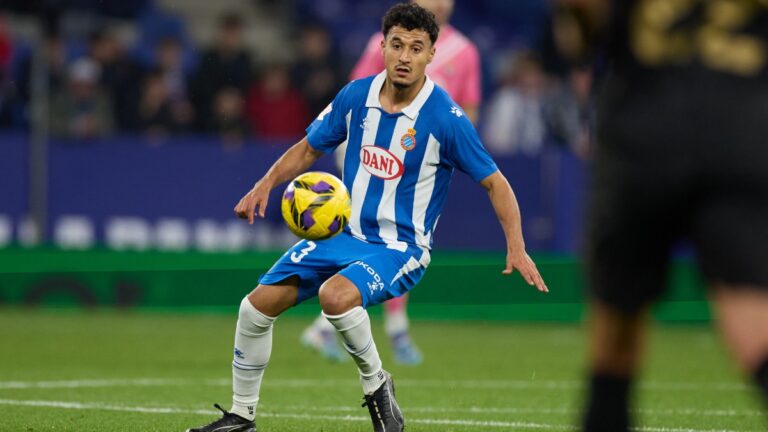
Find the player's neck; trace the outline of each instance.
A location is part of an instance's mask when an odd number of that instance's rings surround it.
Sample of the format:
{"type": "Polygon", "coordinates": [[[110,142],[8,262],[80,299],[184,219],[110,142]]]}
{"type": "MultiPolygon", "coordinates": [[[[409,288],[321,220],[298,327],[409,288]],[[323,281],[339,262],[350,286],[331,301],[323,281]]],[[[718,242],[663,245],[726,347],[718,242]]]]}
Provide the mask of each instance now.
{"type": "Polygon", "coordinates": [[[399,112],[404,108],[410,105],[422,89],[426,82],[426,75],[413,84],[407,87],[396,86],[389,78],[386,79],[379,96],[382,107],[387,113],[395,113],[399,112]]]}

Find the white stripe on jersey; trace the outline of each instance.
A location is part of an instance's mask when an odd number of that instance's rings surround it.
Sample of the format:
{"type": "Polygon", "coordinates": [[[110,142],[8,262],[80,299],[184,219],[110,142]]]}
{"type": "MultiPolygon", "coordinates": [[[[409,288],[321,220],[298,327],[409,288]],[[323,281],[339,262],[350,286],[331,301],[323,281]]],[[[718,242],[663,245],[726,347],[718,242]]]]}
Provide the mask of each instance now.
{"type": "Polygon", "coordinates": [[[431,233],[425,233],[426,214],[431,200],[435,185],[437,168],[440,162],[440,143],[430,134],[415,189],[413,211],[413,219],[415,234],[415,243],[421,247],[430,248],[431,233]]]}
{"type": "MultiPolygon", "coordinates": [[[[398,240],[398,235],[396,221],[396,191],[402,176],[384,182],[384,186],[377,213],[377,219],[379,223],[379,235],[386,244],[388,248],[405,252],[407,248],[407,243],[398,240]]],[[[404,163],[405,159],[406,151],[400,143],[402,137],[406,134],[409,128],[414,128],[415,120],[404,115],[399,117],[396,123],[390,143],[389,148],[389,152],[404,163]]]]}
{"type": "Polygon", "coordinates": [[[424,248],[422,254],[419,260],[412,256],[409,259],[399,270],[398,272],[390,283],[390,285],[406,274],[419,268],[422,267],[426,269],[429,264],[431,260],[429,251],[424,248]]]}
{"type": "MultiPolygon", "coordinates": [[[[357,172],[353,181],[351,194],[352,206],[351,214],[349,224],[352,235],[363,240],[367,240],[363,234],[360,220],[363,203],[364,203],[371,175],[360,162],[357,172]]],[[[361,145],[373,145],[375,142],[381,116],[381,112],[377,109],[373,108],[367,110],[365,122],[366,127],[363,133],[361,145]]]]}

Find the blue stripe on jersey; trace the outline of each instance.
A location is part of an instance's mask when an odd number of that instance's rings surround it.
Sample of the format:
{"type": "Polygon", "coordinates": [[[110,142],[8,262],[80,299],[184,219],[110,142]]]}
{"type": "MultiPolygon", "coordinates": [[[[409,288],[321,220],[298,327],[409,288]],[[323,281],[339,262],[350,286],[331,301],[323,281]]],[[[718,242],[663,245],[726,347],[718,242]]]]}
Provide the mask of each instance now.
{"type": "Polygon", "coordinates": [[[435,184],[427,211],[425,222],[425,232],[430,233],[429,247],[431,248],[434,241],[434,232],[436,223],[444,204],[447,195],[446,191],[448,190],[453,172],[453,168],[448,168],[446,169],[441,169],[436,172],[435,184]]]}
{"type": "MultiPolygon", "coordinates": [[[[360,158],[359,145],[354,145],[361,141],[364,130],[361,126],[362,120],[359,116],[359,110],[351,111],[351,118],[349,126],[347,146],[355,149],[355,151],[346,151],[344,158],[343,173],[343,179],[346,187],[351,193],[354,180],[360,164],[360,158]]],[[[363,116],[366,114],[363,111],[363,116]]]]}
{"type": "MultiPolygon", "coordinates": [[[[420,174],[420,169],[411,169],[406,171],[397,188],[397,197],[398,205],[396,208],[396,215],[398,240],[411,244],[415,244],[416,240],[414,224],[414,202],[417,182],[420,174]]],[[[406,152],[405,158],[403,162],[406,167],[421,167],[427,147],[429,130],[426,124],[425,116],[420,116],[414,124],[414,128],[417,132],[416,144],[412,150],[406,152]]]]}
{"type": "MultiPolygon", "coordinates": [[[[360,162],[359,151],[346,151],[344,157],[342,179],[351,196],[353,189],[352,189],[360,162]]],[[[363,128],[354,126],[359,125],[360,121],[357,117],[357,112],[360,110],[352,110],[350,113],[351,120],[350,118],[348,134],[347,148],[349,148],[350,143],[358,143],[362,138],[363,128]]],[[[344,232],[351,233],[351,228],[349,224],[344,228],[344,232]]]]}
{"type": "MultiPolygon", "coordinates": [[[[376,215],[380,204],[384,187],[384,180],[375,176],[371,176],[370,180],[361,212],[362,215],[376,215]]],[[[391,139],[398,119],[403,114],[389,114],[382,111],[376,136],[375,145],[385,149],[389,149],[391,139]]],[[[379,227],[378,223],[371,224],[372,220],[361,220],[362,228],[362,232],[368,241],[375,242],[382,242],[379,232],[379,227]]],[[[375,143],[361,143],[362,146],[374,144],[375,143]]],[[[377,108],[368,108],[371,109],[379,109],[377,108]]]]}

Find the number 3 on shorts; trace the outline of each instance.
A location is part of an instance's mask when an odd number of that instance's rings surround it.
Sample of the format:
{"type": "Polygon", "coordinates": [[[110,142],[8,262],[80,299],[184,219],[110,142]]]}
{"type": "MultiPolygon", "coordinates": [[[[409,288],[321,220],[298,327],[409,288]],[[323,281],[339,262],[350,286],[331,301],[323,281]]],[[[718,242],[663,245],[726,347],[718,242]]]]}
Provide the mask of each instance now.
{"type": "Polygon", "coordinates": [[[312,241],[306,241],[307,247],[301,249],[299,255],[295,252],[292,253],[290,258],[293,263],[298,263],[310,252],[316,248],[316,243],[312,241]]]}

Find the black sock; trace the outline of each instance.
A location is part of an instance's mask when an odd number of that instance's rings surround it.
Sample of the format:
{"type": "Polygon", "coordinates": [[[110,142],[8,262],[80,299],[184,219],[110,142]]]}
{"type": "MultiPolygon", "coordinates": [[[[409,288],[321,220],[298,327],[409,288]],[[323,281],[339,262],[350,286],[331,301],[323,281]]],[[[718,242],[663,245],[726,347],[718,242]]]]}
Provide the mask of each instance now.
{"type": "Polygon", "coordinates": [[[598,373],[593,373],[589,383],[589,397],[583,421],[583,432],[628,432],[630,423],[629,414],[629,398],[631,378],[598,373]]]}
{"type": "Polygon", "coordinates": [[[768,356],[762,362],[755,372],[753,376],[760,390],[761,390],[766,402],[768,402],[768,356]]]}

